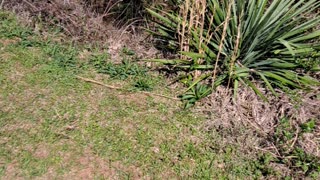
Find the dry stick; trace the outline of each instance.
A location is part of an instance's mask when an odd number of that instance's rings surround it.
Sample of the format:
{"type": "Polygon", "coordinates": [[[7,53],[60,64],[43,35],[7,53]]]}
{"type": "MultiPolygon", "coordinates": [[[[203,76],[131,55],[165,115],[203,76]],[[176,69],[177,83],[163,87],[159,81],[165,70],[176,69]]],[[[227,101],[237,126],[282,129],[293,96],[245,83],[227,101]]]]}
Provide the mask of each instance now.
{"type": "Polygon", "coordinates": [[[250,125],[256,129],[259,134],[260,132],[260,135],[265,136],[269,135],[262,129],[262,128],[257,125],[256,124],[258,123],[255,124],[249,120],[245,118],[244,118],[250,125]]]}
{"type": "MultiPolygon", "coordinates": [[[[206,3],[206,0],[205,0],[201,2],[201,6],[202,5],[199,13],[201,16],[200,15],[201,20],[200,25],[200,41],[198,49],[199,49],[199,53],[202,54],[203,54],[203,52],[202,45],[204,40],[203,37],[204,28],[205,20],[206,3]]],[[[199,64],[202,62],[198,62],[199,64]]]]}
{"type": "Polygon", "coordinates": [[[196,28],[195,24],[194,23],[194,15],[193,15],[195,10],[194,9],[194,4],[195,4],[194,0],[192,0],[191,2],[191,6],[190,4],[186,5],[186,6],[188,10],[185,18],[187,23],[188,21],[188,14],[189,16],[189,24],[186,24],[186,26],[188,27],[187,30],[186,36],[187,34],[186,41],[186,45],[187,45],[185,50],[183,51],[189,52],[190,48],[190,39],[192,36],[191,37],[191,32],[193,27],[196,28]]]}
{"type": "Polygon", "coordinates": [[[215,83],[216,74],[218,63],[220,56],[223,46],[224,38],[225,40],[228,24],[231,13],[231,7],[232,3],[231,2],[228,6],[228,10],[226,19],[225,19],[223,31],[219,47],[219,49],[216,59],[215,67],[214,68],[213,75],[212,88],[214,88],[214,81],[215,83]]]}
{"type": "MultiPolygon", "coordinates": [[[[206,0],[202,0],[200,3],[198,11],[199,11],[198,13],[199,19],[196,21],[202,21],[198,23],[201,25],[197,25],[196,29],[200,28],[199,36],[200,36],[198,51],[199,54],[203,55],[204,53],[203,48],[202,50],[202,45],[204,41],[203,33],[204,33],[205,16],[206,6],[206,0]]],[[[202,73],[198,70],[196,70],[195,73],[195,78],[198,78],[196,77],[202,73]]],[[[197,63],[200,64],[202,64],[204,60],[203,58],[199,58],[197,63]]]]}
{"type": "Polygon", "coordinates": [[[231,82],[231,78],[233,74],[233,71],[236,59],[237,59],[239,48],[240,43],[241,29],[241,20],[242,14],[241,17],[239,19],[238,24],[239,22],[237,29],[238,33],[237,34],[236,45],[234,49],[232,57],[231,56],[230,71],[229,79],[228,82],[227,87],[228,89],[231,82]]]}
{"type": "MultiPolygon", "coordinates": [[[[86,82],[90,82],[96,84],[112,89],[127,91],[129,91],[129,90],[122,88],[109,85],[107,85],[101,82],[86,78],[80,76],[76,76],[77,78],[82,80],[86,82]]],[[[142,93],[148,95],[161,97],[174,100],[181,100],[178,98],[176,98],[163,95],[144,91],[140,91],[140,93],[142,93]]]]}
{"type": "Polygon", "coordinates": [[[274,157],[278,158],[282,158],[282,156],[277,155],[274,153],[265,149],[263,149],[259,147],[255,147],[255,149],[265,152],[267,152],[274,156],[274,157]]]}
{"type": "Polygon", "coordinates": [[[119,5],[119,3],[123,0],[118,0],[111,5],[110,4],[114,1],[109,1],[106,7],[102,16],[103,17],[104,17],[108,16],[110,11],[115,7],[113,6],[119,5]]]}
{"type": "MultiPolygon", "coordinates": [[[[30,2],[26,0],[23,0],[23,2],[24,2],[37,11],[38,11],[40,10],[36,7],[30,2]]],[[[3,0],[3,1],[4,1],[5,0],[3,0]]]]}
{"type": "MultiPolygon", "coordinates": [[[[119,39],[121,39],[124,33],[125,34],[127,32],[128,28],[133,26],[133,24],[140,21],[143,21],[138,19],[133,21],[132,22],[125,26],[125,27],[122,31],[119,37],[119,39]]],[[[135,34],[135,31],[134,32],[135,34]]]]}
{"type": "MultiPolygon", "coordinates": [[[[180,23],[179,21],[178,29],[180,45],[180,51],[190,51],[188,50],[189,42],[188,44],[188,39],[185,40],[185,37],[189,37],[189,32],[187,32],[188,34],[186,34],[186,29],[188,17],[189,9],[189,0],[186,0],[186,1],[182,7],[180,13],[182,17],[182,21],[180,23]]],[[[186,59],[185,56],[184,57],[181,53],[180,58],[182,59],[186,59]]],[[[189,26],[190,28],[190,23],[189,26]]]]}
{"type": "Polygon", "coordinates": [[[208,44],[209,44],[215,30],[212,32],[211,33],[211,29],[213,22],[214,19],[215,5],[214,8],[213,7],[211,18],[210,16],[209,28],[207,32],[207,34],[205,38],[206,44],[204,45],[208,46],[208,44]]]}
{"type": "Polygon", "coordinates": [[[294,141],[293,142],[290,147],[290,149],[292,149],[296,142],[297,142],[299,133],[299,129],[297,128],[295,135],[294,141]]]}
{"type": "Polygon", "coordinates": [[[3,7],[5,0],[2,0],[0,6],[0,10],[4,8],[3,7]]]}

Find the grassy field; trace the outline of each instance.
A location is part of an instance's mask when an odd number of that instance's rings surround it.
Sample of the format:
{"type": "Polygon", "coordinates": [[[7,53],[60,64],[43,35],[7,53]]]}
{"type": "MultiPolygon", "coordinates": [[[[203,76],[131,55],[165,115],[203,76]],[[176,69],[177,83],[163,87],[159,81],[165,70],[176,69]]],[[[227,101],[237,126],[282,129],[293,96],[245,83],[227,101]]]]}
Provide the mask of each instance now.
{"type": "Polygon", "coordinates": [[[114,64],[108,59],[108,55],[98,48],[88,47],[62,42],[62,38],[59,33],[51,32],[52,36],[39,36],[31,29],[21,26],[13,15],[1,11],[0,16],[0,152],[0,179],[15,179],[19,178],[30,179],[136,179],[183,179],[187,178],[202,179],[222,179],[254,177],[259,177],[262,173],[256,165],[256,160],[247,157],[238,151],[238,147],[232,144],[224,143],[218,133],[214,131],[208,133],[201,129],[205,116],[192,113],[182,110],[181,103],[177,100],[158,96],[153,94],[162,94],[168,96],[173,96],[173,91],[165,87],[166,80],[158,74],[147,72],[145,67],[131,62],[133,58],[130,52],[124,51],[122,64],[114,64]],[[110,88],[76,78],[80,76],[95,80],[107,85],[120,88],[110,88]],[[139,90],[150,90],[152,94],[143,93],[139,90]]]}

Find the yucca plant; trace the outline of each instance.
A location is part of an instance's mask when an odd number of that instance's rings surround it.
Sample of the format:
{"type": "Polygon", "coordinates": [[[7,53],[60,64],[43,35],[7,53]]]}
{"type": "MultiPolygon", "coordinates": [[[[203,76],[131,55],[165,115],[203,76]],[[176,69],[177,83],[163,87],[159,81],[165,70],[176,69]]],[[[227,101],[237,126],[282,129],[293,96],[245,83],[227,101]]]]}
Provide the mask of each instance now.
{"type": "Polygon", "coordinates": [[[148,9],[149,13],[156,19],[157,31],[148,30],[154,35],[166,42],[172,49],[176,49],[181,55],[179,59],[170,60],[166,59],[155,59],[147,61],[160,62],[178,69],[188,70],[193,76],[193,82],[187,91],[200,82],[211,82],[213,88],[223,84],[234,88],[235,96],[240,83],[250,87],[263,99],[267,100],[255,82],[261,82],[276,96],[275,88],[297,88],[306,89],[319,85],[319,81],[307,75],[306,70],[319,70],[320,48],[320,31],[317,27],[320,22],[320,16],[315,14],[313,18],[306,18],[309,14],[314,14],[320,6],[320,0],[200,0],[186,0],[180,8],[180,12],[166,12],[156,9],[148,9]]]}

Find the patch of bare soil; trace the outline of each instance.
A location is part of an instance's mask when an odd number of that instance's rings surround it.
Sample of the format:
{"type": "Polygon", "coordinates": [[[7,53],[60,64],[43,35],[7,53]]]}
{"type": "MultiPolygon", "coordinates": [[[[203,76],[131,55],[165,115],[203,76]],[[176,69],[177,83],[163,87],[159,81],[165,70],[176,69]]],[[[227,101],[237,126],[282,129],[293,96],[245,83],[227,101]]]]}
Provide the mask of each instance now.
{"type": "Polygon", "coordinates": [[[22,173],[18,166],[18,163],[16,162],[13,162],[9,163],[6,167],[5,173],[3,177],[3,179],[10,179],[21,180],[25,178],[22,177],[22,173]]]}
{"type": "Polygon", "coordinates": [[[0,39],[0,44],[1,44],[4,46],[2,47],[6,47],[12,44],[14,44],[18,43],[21,39],[17,38],[12,38],[14,39],[0,39]]]}
{"type": "Polygon", "coordinates": [[[48,158],[50,154],[50,149],[48,148],[49,146],[45,144],[39,144],[35,150],[33,154],[34,157],[39,158],[48,158]]]}
{"type": "Polygon", "coordinates": [[[145,108],[147,104],[147,98],[148,96],[144,94],[134,93],[136,94],[120,94],[118,97],[120,101],[124,101],[131,104],[134,104],[138,107],[143,107],[145,108]]]}
{"type": "MultiPolygon", "coordinates": [[[[141,170],[137,167],[131,166],[128,167],[123,165],[119,162],[110,162],[95,155],[94,153],[87,149],[83,154],[83,156],[79,157],[75,160],[75,165],[71,167],[71,170],[67,172],[67,173],[63,175],[63,179],[93,179],[99,177],[99,178],[110,179],[117,179],[121,178],[121,172],[126,174],[130,174],[132,179],[142,179],[140,178],[146,179],[143,175],[141,170]]],[[[70,161],[74,161],[74,159],[71,159],[65,158],[63,163],[67,163],[70,159],[70,161]]]]}

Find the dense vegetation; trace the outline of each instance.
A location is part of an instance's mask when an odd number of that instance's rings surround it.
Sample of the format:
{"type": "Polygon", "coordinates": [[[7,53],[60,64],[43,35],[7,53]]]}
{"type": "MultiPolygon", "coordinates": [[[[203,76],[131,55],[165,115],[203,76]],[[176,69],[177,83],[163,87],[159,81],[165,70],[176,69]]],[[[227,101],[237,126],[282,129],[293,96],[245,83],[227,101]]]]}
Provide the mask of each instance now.
{"type": "MultiPolygon", "coordinates": [[[[167,12],[156,8],[147,10],[155,17],[159,29],[152,34],[160,38],[166,43],[167,47],[181,54],[180,59],[170,60],[153,60],[173,66],[177,70],[185,70],[192,75],[192,80],[189,84],[188,89],[196,89],[201,81],[209,80],[212,90],[220,85],[232,86],[235,97],[240,84],[251,87],[258,95],[267,100],[263,93],[257,86],[257,82],[263,82],[264,86],[277,97],[275,87],[285,90],[289,88],[296,88],[307,89],[319,86],[319,81],[309,76],[310,72],[319,70],[320,48],[320,32],[319,28],[320,16],[313,14],[320,6],[320,2],[316,0],[305,1],[285,0],[275,0],[270,2],[266,0],[259,1],[255,0],[230,1],[204,0],[186,0],[180,8],[180,12],[167,12]]],[[[206,95],[208,91],[200,91],[200,95],[194,94],[198,97],[206,95]]],[[[193,101],[193,97],[188,94],[185,98],[193,101]]]]}

